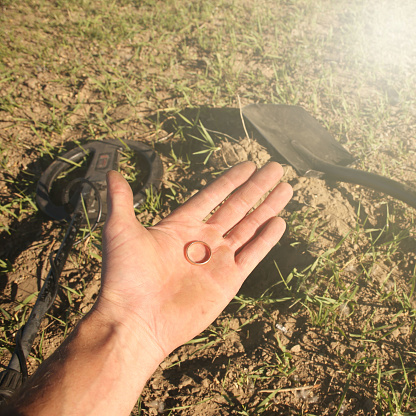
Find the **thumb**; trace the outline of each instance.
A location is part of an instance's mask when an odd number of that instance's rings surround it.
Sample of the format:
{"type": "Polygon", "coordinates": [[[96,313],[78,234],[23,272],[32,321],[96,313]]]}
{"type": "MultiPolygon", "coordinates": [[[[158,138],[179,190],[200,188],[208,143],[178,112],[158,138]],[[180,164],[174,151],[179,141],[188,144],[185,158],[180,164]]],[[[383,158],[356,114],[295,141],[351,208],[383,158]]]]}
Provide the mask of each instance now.
{"type": "Polygon", "coordinates": [[[130,186],[121,174],[115,171],[109,171],[107,174],[107,202],[108,220],[112,218],[114,219],[129,220],[135,217],[133,205],[133,194],[130,186]]]}

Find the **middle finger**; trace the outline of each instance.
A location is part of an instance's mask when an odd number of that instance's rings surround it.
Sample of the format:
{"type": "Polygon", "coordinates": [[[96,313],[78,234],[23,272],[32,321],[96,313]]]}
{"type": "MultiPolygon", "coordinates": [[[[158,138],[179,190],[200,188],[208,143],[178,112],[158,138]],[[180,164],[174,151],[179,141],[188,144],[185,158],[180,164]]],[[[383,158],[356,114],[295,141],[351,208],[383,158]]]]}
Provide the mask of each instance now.
{"type": "Polygon", "coordinates": [[[265,193],[274,187],[283,175],[283,169],[279,163],[271,162],[252,175],[249,180],[234,192],[212,216],[208,219],[206,223],[211,225],[215,225],[223,235],[225,234],[238,223],[259,200],[265,193]]]}

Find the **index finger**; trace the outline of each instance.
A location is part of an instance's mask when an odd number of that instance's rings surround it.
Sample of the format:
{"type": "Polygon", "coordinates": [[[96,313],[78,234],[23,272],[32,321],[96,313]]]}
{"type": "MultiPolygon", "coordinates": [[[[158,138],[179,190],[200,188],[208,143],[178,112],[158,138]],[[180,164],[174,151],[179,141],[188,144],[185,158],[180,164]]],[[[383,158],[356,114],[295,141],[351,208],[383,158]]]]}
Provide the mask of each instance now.
{"type": "Polygon", "coordinates": [[[256,165],[252,162],[244,162],[233,167],[227,171],[217,179],[188,200],[187,202],[177,209],[171,214],[171,217],[178,215],[184,216],[185,215],[202,221],[206,216],[222,202],[236,189],[248,180],[256,170],[256,165]]]}

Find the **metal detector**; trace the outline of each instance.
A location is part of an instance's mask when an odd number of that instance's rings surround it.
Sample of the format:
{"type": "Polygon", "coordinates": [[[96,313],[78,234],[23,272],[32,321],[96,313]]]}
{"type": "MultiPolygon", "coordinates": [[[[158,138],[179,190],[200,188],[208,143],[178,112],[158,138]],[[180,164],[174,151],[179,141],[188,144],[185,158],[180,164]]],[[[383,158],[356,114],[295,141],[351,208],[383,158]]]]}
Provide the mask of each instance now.
{"type": "Polygon", "coordinates": [[[26,362],[44,316],[54,303],[59,287],[59,278],[72,247],[89,237],[96,227],[106,220],[107,204],[106,173],[111,170],[118,170],[121,153],[128,154],[135,166],[135,178],[131,185],[133,192],[135,209],[146,200],[146,192],[152,188],[159,190],[163,173],[162,162],[154,150],[143,143],[124,140],[107,140],[105,141],[91,141],[62,155],[47,168],[40,178],[36,192],[36,199],[39,209],[56,221],[64,221],[69,224],[66,233],[58,250],[50,258],[50,270],[42,286],[35,304],[27,321],[16,333],[16,345],[7,369],[0,373],[0,405],[7,402],[17,389],[21,387],[28,377],[26,362]],[[84,225],[88,225],[88,233],[77,241],[78,232],[84,225]]]}

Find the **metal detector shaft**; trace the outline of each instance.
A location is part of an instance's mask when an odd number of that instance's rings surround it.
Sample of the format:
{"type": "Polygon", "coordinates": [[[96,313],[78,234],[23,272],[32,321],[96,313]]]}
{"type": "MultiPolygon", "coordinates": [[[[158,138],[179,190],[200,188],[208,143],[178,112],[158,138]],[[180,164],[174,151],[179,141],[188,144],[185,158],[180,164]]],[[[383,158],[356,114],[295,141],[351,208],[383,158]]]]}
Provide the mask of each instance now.
{"type": "Polygon", "coordinates": [[[20,329],[16,338],[16,346],[7,369],[0,374],[0,395],[0,399],[10,397],[20,386],[27,377],[26,362],[31,350],[33,343],[41,324],[42,319],[53,304],[57,294],[59,283],[59,278],[70,251],[74,243],[83,218],[83,214],[79,212],[74,214],[61,244],[54,259],[51,262],[51,268],[39,293],[37,300],[25,325],[20,329]]]}
{"type": "MultiPolygon", "coordinates": [[[[38,296],[37,300],[27,321],[23,328],[20,341],[25,360],[26,360],[31,350],[32,345],[40,326],[42,320],[47,312],[53,304],[57,294],[59,278],[72,246],[75,241],[82,217],[82,214],[75,214],[68,228],[64,238],[53,261],[54,264],[48,274],[38,296]]],[[[16,370],[21,370],[19,360],[16,353],[14,353],[8,367],[16,370]]]]}
{"type": "Polygon", "coordinates": [[[163,165],[156,152],[150,147],[142,143],[122,139],[118,140],[91,141],[64,154],[60,159],[53,162],[40,177],[36,193],[36,200],[39,207],[45,214],[58,221],[71,221],[63,241],[54,259],[51,263],[51,269],[39,293],[38,298],[26,323],[16,334],[16,347],[6,370],[0,373],[0,403],[7,401],[28,377],[26,363],[43,318],[54,302],[58,289],[58,280],[68,256],[72,246],[77,243],[75,239],[79,228],[86,223],[94,223],[86,237],[91,234],[97,225],[105,221],[107,212],[106,203],[106,173],[112,169],[117,170],[119,163],[119,152],[123,150],[132,151],[137,160],[144,175],[138,179],[133,193],[133,203],[136,208],[146,200],[146,190],[159,189],[163,174],[163,165]],[[87,165],[87,173],[83,172],[84,164],[81,170],[84,176],[73,179],[66,178],[69,182],[61,189],[62,205],[56,205],[50,194],[53,186],[61,176],[71,172],[74,164],[79,167],[85,161],[87,165]]]}

